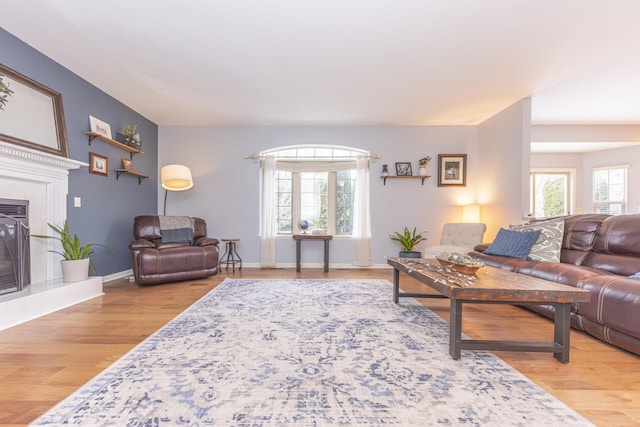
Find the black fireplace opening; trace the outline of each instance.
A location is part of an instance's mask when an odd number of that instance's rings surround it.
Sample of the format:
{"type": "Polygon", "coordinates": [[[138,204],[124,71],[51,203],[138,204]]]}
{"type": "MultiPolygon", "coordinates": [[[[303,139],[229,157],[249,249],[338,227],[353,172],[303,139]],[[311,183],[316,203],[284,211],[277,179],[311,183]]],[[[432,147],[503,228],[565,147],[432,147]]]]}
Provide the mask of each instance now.
{"type": "Polygon", "coordinates": [[[29,200],[0,199],[0,295],[23,290],[30,282],[30,256],[28,214],[29,200]]]}

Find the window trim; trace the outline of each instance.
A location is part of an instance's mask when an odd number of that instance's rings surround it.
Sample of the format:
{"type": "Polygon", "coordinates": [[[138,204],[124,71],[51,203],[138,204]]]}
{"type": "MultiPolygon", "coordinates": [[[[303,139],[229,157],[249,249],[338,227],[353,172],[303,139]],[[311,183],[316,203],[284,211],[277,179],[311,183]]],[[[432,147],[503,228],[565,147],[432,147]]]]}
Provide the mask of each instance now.
{"type": "MultiPolygon", "coordinates": [[[[596,167],[592,167],[591,182],[591,200],[592,212],[596,212],[596,205],[600,205],[604,204],[609,205],[608,212],[611,212],[610,205],[613,204],[622,204],[622,210],[621,215],[627,214],[628,208],[628,170],[631,165],[629,164],[620,164],[618,165],[596,167]],[[607,171],[616,170],[621,168],[624,172],[624,194],[621,202],[617,201],[612,202],[610,199],[606,202],[597,202],[595,199],[595,176],[596,172],[605,170],[607,171]]],[[[611,185],[608,181],[609,187],[611,185]]]]}
{"type": "Polygon", "coordinates": [[[360,156],[365,156],[374,161],[379,157],[366,150],[352,147],[337,145],[292,145],[278,147],[260,152],[258,158],[265,156],[273,156],[276,160],[276,170],[285,170],[292,173],[292,186],[291,233],[276,232],[276,238],[287,238],[296,233],[296,227],[301,218],[301,210],[300,199],[301,183],[300,174],[307,171],[322,172],[327,172],[328,198],[331,202],[328,205],[327,233],[332,235],[336,238],[351,238],[352,234],[336,234],[337,224],[337,192],[336,188],[338,171],[343,170],[357,170],[356,159],[360,156]],[[297,157],[290,154],[295,151],[307,151],[304,156],[297,157]],[[313,150],[313,155],[308,154],[313,150]],[[316,155],[319,151],[322,155],[316,155]],[[326,154],[331,151],[331,155],[326,154]]]}
{"type": "Polygon", "coordinates": [[[568,187],[568,198],[567,202],[568,204],[567,208],[568,212],[567,214],[570,215],[576,211],[576,178],[577,172],[576,168],[530,168],[530,180],[529,184],[530,194],[530,208],[531,216],[535,218],[534,200],[535,196],[534,179],[534,174],[568,174],[569,178],[568,187]]]}

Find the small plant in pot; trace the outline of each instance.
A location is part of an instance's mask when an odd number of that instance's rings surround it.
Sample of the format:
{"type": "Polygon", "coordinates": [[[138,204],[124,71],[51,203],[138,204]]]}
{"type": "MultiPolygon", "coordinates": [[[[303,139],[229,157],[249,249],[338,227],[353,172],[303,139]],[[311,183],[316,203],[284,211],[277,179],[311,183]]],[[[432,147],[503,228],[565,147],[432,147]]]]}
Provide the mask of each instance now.
{"type": "Polygon", "coordinates": [[[52,236],[31,234],[32,237],[48,239],[54,239],[60,241],[62,246],[62,251],[52,250],[49,251],[60,255],[65,259],[61,261],[63,277],[63,283],[86,280],[88,276],[88,271],[90,266],[92,272],[96,272],[95,267],[90,257],[94,252],[92,247],[96,246],[104,248],[113,254],[113,250],[104,245],[92,243],[83,246],[76,234],[72,236],[68,229],[68,224],[66,220],[62,228],[52,224],[47,224],[55,234],[52,236]]]}
{"type": "Polygon", "coordinates": [[[400,243],[401,245],[401,250],[399,253],[400,258],[421,258],[421,252],[417,251],[414,251],[415,247],[418,243],[428,239],[422,235],[427,232],[425,231],[418,233],[417,234],[415,226],[412,232],[405,226],[403,233],[397,232],[390,235],[391,239],[400,243]]]}

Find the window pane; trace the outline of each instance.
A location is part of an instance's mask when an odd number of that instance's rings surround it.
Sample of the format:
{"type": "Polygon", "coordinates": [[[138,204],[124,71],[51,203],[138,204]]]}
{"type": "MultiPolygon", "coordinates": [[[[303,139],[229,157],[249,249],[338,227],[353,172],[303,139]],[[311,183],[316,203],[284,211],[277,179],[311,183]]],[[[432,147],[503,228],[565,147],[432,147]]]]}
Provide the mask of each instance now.
{"type": "Polygon", "coordinates": [[[353,228],[353,209],[355,181],[355,171],[337,171],[336,190],[336,235],[351,235],[353,228]]]}
{"type": "Polygon", "coordinates": [[[307,219],[311,224],[311,229],[328,229],[327,221],[328,185],[328,172],[304,172],[300,174],[301,184],[301,219],[307,219]]]}
{"type": "Polygon", "coordinates": [[[277,171],[276,177],[277,181],[276,189],[276,221],[278,233],[285,233],[290,234],[292,229],[292,173],[287,171],[277,171]]]}
{"type": "Polygon", "coordinates": [[[537,218],[568,215],[569,199],[568,189],[569,187],[569,173],[533,173],[533,204],[534,216],[537,218]]]}
{"type": "Polygon", "coordinates": [[[593,171],[593,192],[594,212],[615,215],[626,214],[626,168],[616,168],[614,169],[599,169],[593,171]]]}

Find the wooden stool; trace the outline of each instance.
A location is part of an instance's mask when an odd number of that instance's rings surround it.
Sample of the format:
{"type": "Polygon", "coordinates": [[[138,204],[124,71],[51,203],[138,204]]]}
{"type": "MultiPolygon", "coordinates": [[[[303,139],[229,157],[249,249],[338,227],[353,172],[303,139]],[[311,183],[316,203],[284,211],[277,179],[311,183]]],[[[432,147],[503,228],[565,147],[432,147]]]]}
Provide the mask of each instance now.
{"type": "Polygon", "coordinates": [[[226,268],[228,269],[230,263],[232,266],[234,272],[235,270],[235,264],[238,263],[241,270],[242,266],[242,261],[236,250],[236,242],[241,240],[238,238],[223,238],[222,241],[225,242],[225,252],[222,257],[220,261],[220,265],[226,263],[226,268]]]}

